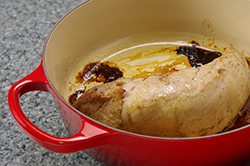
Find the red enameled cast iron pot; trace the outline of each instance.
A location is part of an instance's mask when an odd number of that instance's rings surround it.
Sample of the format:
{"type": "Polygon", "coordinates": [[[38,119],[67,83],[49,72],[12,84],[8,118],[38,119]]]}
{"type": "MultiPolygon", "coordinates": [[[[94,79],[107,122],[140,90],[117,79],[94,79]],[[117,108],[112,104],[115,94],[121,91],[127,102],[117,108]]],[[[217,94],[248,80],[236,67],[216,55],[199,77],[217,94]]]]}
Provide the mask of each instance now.
{"type": "Polygon", "coordinates": [[[158,0],[154,1],[144,0],[104,0],[91,0],[80,5],[61,18],[52,29],[47,38],[43,50],[43,58],[39,67],[33,72],[18,82],[10,88],[8,99],[11,112],[22,130],[29,138],[38,144],[52,151],[62,153],[69,153],[84,150],[94,158],[104,165],[205,165],[245,165],[250,163],[250,125],[235,130],[215,135],[190,138],[162,138],[139,135],[115,129],[104,125],[87,117],[72,107],[67,101],[64,96],[67,80],[77,64],[88,56],[110,44],[137,33],[158,32],[164,31],[206,35],[212,38],[227,41],[242,50],[249,51],[250,45],[250,33],[249,29],[250,25],[250,2],[246,0],[232,1],[234,0],[223,0],[219,1],[213,0],[204,1],[192,0],[187,1],[177,0],[158,0]],[[26,117],[21,108],[19,102],[19,98],[25,93],[36,90],[49,92],[55,99],[62,118],[67,129],[73,135],[66,138],[58,138],[47,133],[38,128],[26,117]]]}

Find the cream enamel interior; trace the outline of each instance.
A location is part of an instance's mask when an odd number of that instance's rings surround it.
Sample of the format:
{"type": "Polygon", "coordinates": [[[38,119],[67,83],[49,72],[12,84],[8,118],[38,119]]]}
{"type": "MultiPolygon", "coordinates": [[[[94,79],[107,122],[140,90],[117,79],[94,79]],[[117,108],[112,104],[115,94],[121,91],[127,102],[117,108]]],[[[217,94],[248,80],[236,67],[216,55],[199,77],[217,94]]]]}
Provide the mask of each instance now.
{"type": "Polygon", "coordinates": [[[46,71],[52,84],[61,96],[65,97],[66,86],[69,79],[76,66],[90,56],[122,39],[132,35],[151,32],[173,32],[195,34],[199,34],[225,41],[234,46],[242,51],[249,52],[250,40],[250,36],[249,29],[250,21],[249,17],[250,1],[248,0],[233,1],[223,0],[219,1],[213,0],[205,1],[191,0],[187,1],[179,0],[159,0],[155,1],[143,0],[135,0],[131,1],[119,0],[90,0],[90,1],[78,7],[62,19],[52,31],[44,48],[44,62],[46,71]]]}

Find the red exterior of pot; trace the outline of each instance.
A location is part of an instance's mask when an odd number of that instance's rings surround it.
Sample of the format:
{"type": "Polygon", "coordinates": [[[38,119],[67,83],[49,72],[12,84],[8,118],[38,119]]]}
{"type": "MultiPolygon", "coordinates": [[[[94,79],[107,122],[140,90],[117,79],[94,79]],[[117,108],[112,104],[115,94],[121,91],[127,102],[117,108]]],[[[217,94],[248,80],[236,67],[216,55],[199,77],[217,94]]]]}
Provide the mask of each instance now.
{"type": "Polygon", "coordinates": [[[87,117],[76,110],[72,107],[58,94],[50,83],[44,71],[42,59],[40,66],[32,73],[13,85],[9,91],[8,98],[9,106],[13,116],[24,133],[32,140],[43,147],[52,151],[62,153],[69,153],[84,150],[101,163],[105,165],[126,165],[130,166],[151,165],[166,165],[171,166],[188,165],[192,166],[205,165],[212,166],[233,165],[247,165],[250,161],[250,125],[241,128],[233,131],[210,136],[190,138],[160,138],[138,135],[118,130],[101,124],[87,117]],[[49,134],[36,127],[25,115],[20,107],[19,98],[25,93],[36,90],[45,91],[53,95],[55,99],[62,118],[66,127],[72,135],[71,137],[63,138],[56,137],[49,134]]]}
{"type": "Polygon", "coordinates": [[[41,65],[32,73],[18,82],[10,89],[8,98],[10,109],[19,126],[28,137],[43,147],[56,152],[63,153],[69,153],[84,150],[98,161],[105,165],[168,165],[172,166],[177,165],[244,165],[250,163],[250,127],[249,125],[237,130],[211,136],[207,136],[196,138],[158,138],[138,135],[110,128],[91,120],[75,110],[70,106],[56,93],[49,83],[46,77],[41,62],[41,65]],[[49,135],[32,124],[24,114],[19,104],[19,97],[25,93],[33,90],[40,90],[49,92],[54,96],[63,120],[69,132],[74,135],[66,138],[60,138],[49,135]]]}

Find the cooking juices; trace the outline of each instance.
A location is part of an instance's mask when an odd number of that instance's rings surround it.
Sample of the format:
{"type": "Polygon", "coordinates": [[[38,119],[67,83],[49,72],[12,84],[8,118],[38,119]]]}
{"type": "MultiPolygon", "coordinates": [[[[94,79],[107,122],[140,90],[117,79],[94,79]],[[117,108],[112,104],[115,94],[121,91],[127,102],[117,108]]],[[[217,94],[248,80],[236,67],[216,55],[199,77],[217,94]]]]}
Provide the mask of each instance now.
{"type": "MultiPolygon", "coordinates": [[[[68,95],[68,101],[72,104],[76,101],[78,97],[91,87],[116,80],[120,78],[140,78],[155,75],[159,75],[171,72],[182,70],[186,68],[199,67],[210,62],[214,59],[221,56],[228,44],[221,42],[215,41],[215,39],[185,34],[166,34],[158,33],[156,34],[147,34],[130,37],[119,42],[100,51],[78,66],[69,82],[68,95]]],[[[246,111],[236,119],[234,124],[225,130],[228,130],[243,126],[250,123],[249,112],[246,111]]]]}
{"type": "MultiPolygon", "coordinates": [[[[123,78],[123,73],[119,68],[118,66],[116,67],[108,61],[106,62],[92,62],[86,65],[82,71],[80,71],[76,77],[76,81],[74,82],[79,83],[85,85],[94,82],[102,83],[106,83],[114,81],[118,79],[123,78]]],[[[221,56],[222,54],[220,52],[216,51],[207,50],[203,48],[199,47],[198,43],[194,41],[192,41],[193,46],[181,46],[179,47],[175,50],[177,55],[184,55],[188,58],[189,64],[186,65],[190,66],[190,64],[193,68],[200,67],[212,61],[216,58],[221,56]]],[[[144,71],[144,77],[146,77],[150,75],[158,75],[176,71],[181,70],[173,67],[180,64],[179,63],[183,65],[183,63],[179,62],[175,62],[170,65],[166,65],[162,67],[155,68],[153,74],[150,72],[144,71]]],[[[77,91],[69,97],[69,101],[72,106],[79,96],[85,92],[86,88],[83,89],[85,90],[79,90],[77,91]]],[[[158,50],[158,52],[153,52],[153,54],[155,54],[160,53],[164,51],[169,48],[166,48],[158,50]]],[[[143,75],[137,75],[132,78],[139,77],[143,77],[143,75]]],[[[178,58],[180,57],[175,57],[178,58]]],[[[181,57],[184,58],[186,57],[181,57]]]]}

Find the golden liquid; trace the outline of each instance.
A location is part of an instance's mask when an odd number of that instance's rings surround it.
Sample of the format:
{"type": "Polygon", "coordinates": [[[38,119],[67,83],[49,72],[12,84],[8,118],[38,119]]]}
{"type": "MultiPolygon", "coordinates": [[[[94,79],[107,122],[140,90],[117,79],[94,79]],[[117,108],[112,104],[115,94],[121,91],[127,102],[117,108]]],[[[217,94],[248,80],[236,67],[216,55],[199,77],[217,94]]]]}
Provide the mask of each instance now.
{"type": "Polygon", "coordinates": [[[190,34],[166,33],[150,33],[146,34],[141,34],[128,37],[115,42],[111,44],[107,44],[107,46],[101,50],[95,52],[95,54],[91,55],[77,66],[68,84],[68,96],[78,90],[86,90],[94,86],[101,84],[94,82],[86,84],[76,83],[76,75],[83,70],[84,66],[89,63],[94,62],[109,62],[110,65],[118,67],[123,73],[123,78],[135,78],[148,77],[148,76],[164,74],[170,72],[191,68],[191,66],[187,57],[183,55],[177,55],[176,50],[179,46],[184,45],[192,45],[191,42],[194,41],[200,44],[200,46],[210,50],[224,52],[226,47],[230,44],[207,37],[190,34]]]}

